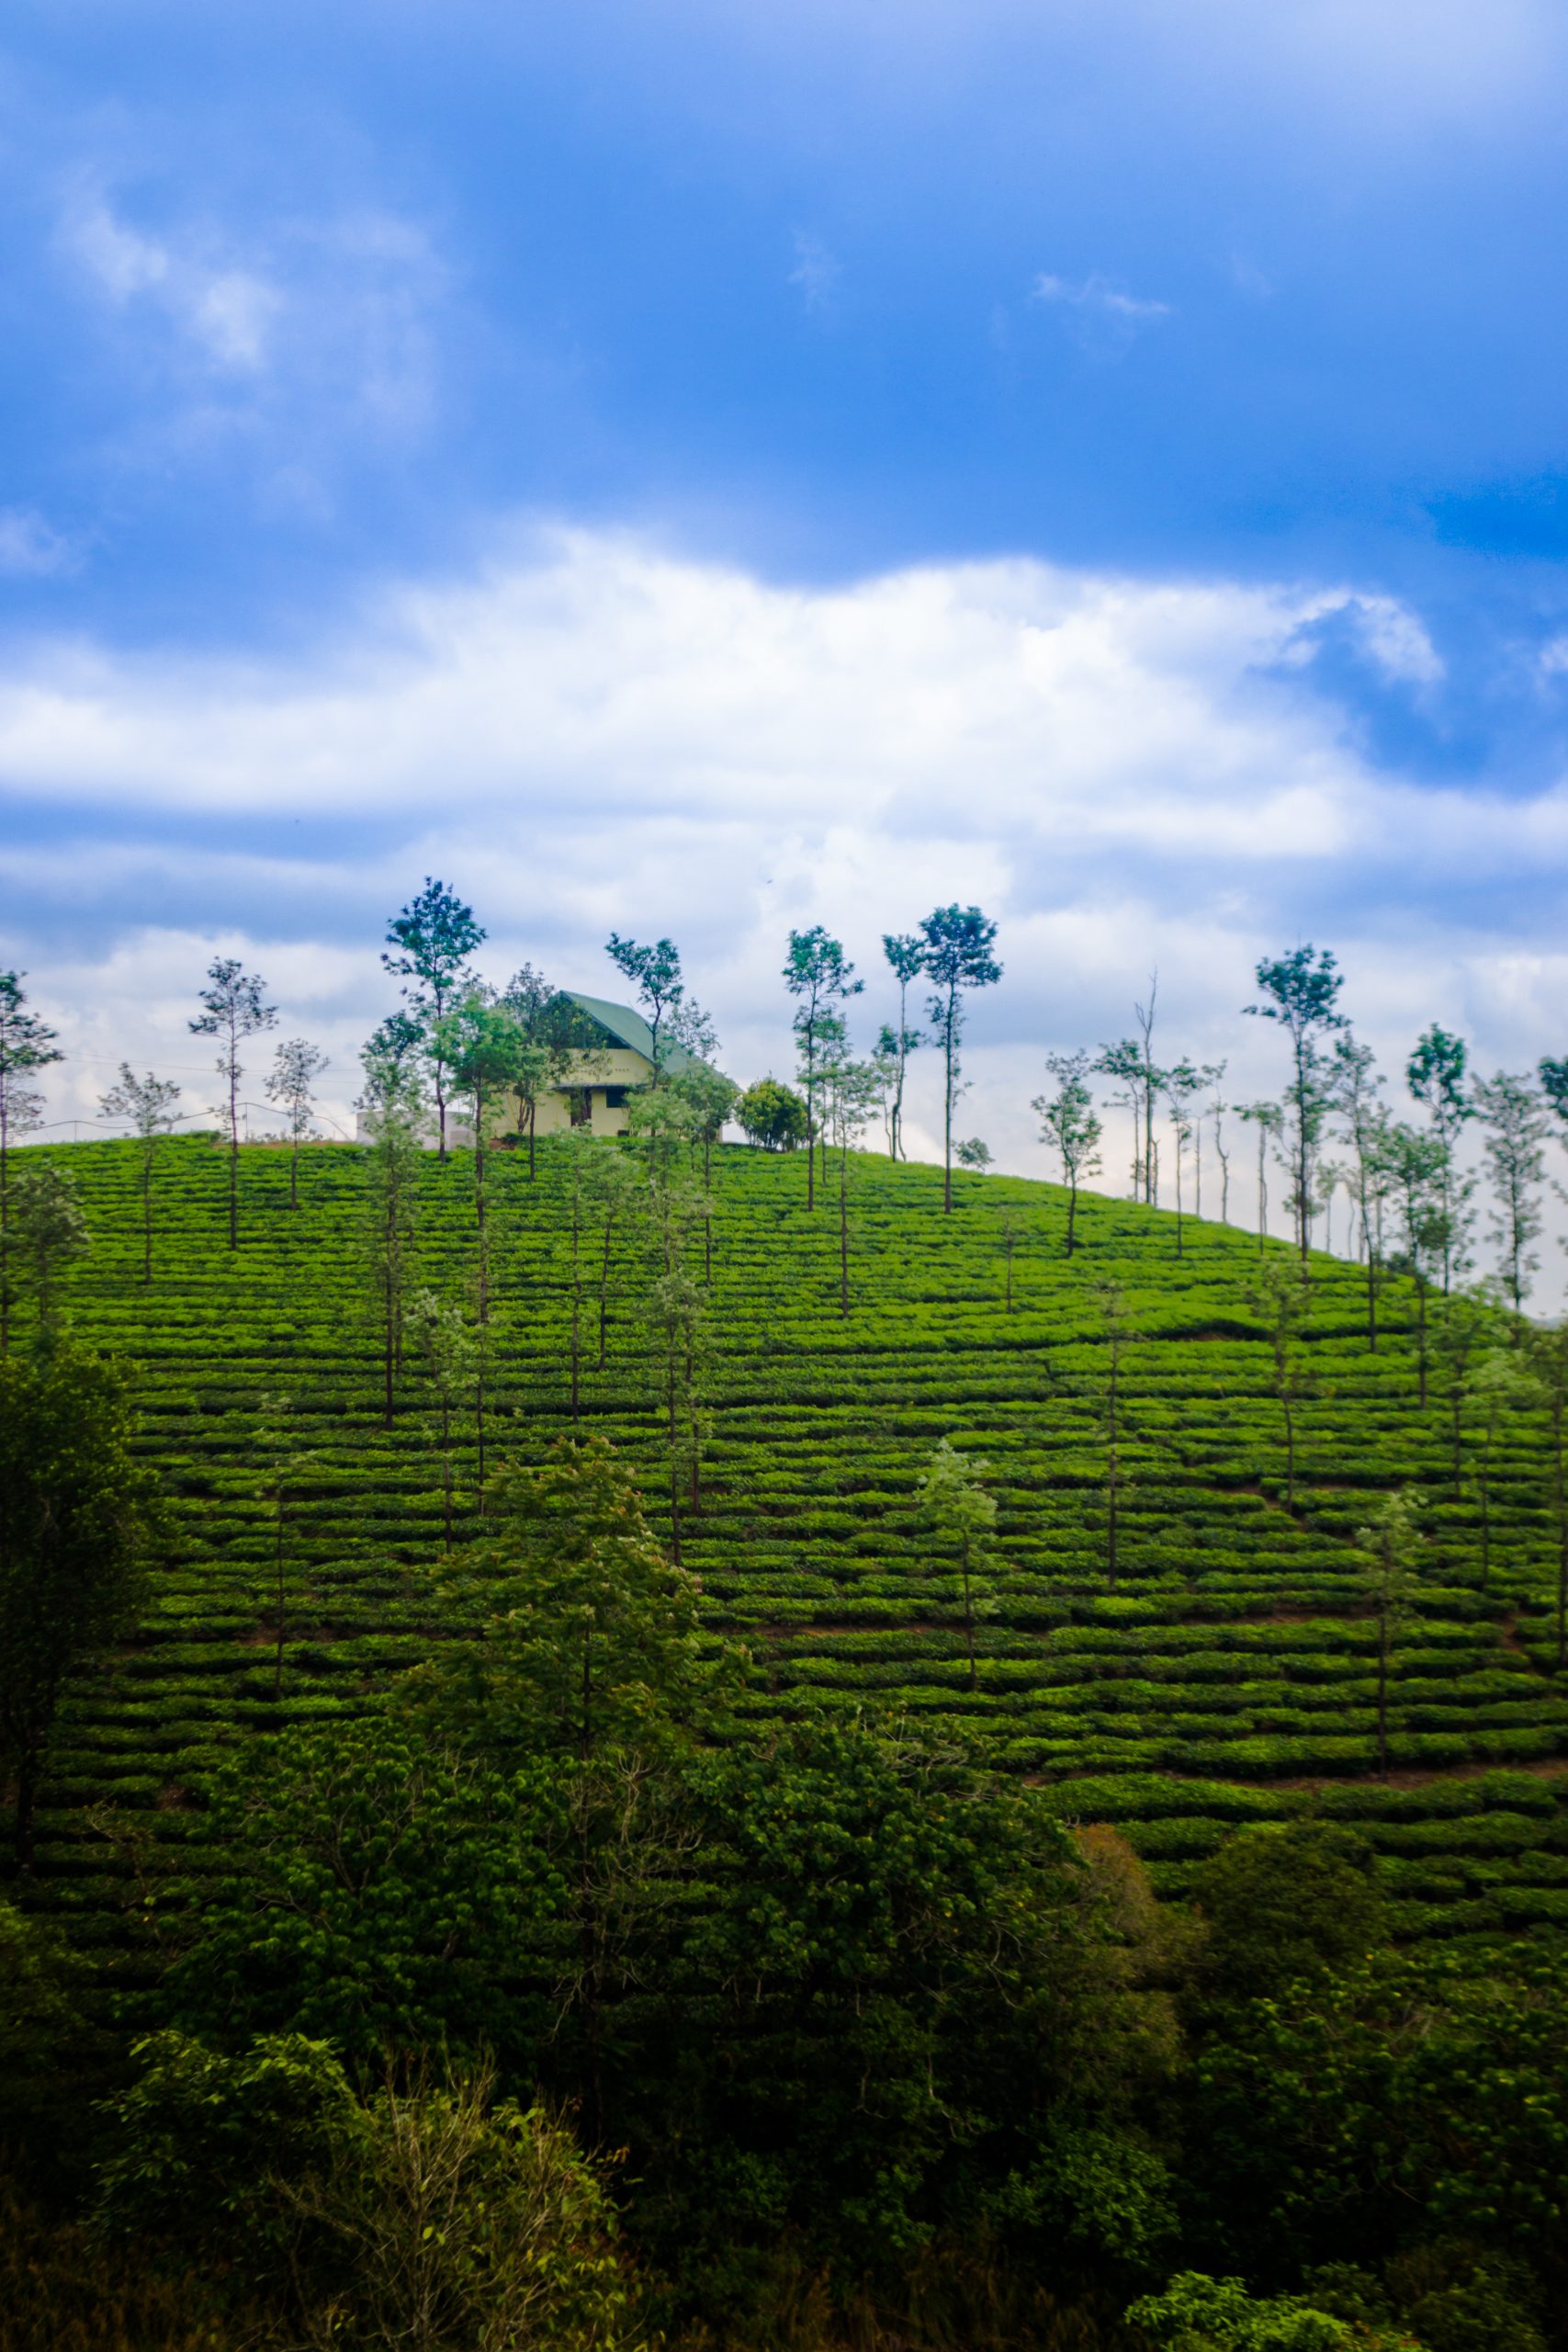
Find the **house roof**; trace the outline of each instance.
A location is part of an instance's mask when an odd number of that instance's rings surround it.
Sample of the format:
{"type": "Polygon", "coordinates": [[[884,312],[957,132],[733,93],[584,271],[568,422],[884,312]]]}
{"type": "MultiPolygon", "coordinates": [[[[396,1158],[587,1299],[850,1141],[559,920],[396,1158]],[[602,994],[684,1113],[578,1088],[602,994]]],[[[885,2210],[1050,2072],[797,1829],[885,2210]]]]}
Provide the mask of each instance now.
{"type": "MultiPolygon", "coordinates": [[[[564,993],[611,1035],[615,1042],[640,1055],[652,1065],[654,1047],[652,1033],[645,1019],[634,1010],[568,989],[564,993]]],[[[691,1066],[694,1058],[684,1047],[673,1043],[665,1044],[665,1068],[678,1069],[691,1066]]]]}

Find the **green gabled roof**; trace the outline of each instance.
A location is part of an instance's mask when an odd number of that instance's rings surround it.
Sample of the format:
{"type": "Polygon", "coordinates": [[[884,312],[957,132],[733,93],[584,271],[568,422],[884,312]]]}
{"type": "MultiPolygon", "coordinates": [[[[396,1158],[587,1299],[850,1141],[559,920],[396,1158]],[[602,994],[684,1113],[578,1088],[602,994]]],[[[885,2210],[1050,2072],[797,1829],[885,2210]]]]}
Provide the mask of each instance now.
{"type": "MultiPolygon", "coordinates": [[[[562,992],[610,1035],[614,1041],[642,1056],[651,1066],[654,1049],[652,1032],[644,1018],[634,1010],[568,989],[562,992]]],[[[665,1048],[665,1068],[673,1069],[690,1066],[694,1058],[680,1045],[669,1042],[665,1048]]]]}

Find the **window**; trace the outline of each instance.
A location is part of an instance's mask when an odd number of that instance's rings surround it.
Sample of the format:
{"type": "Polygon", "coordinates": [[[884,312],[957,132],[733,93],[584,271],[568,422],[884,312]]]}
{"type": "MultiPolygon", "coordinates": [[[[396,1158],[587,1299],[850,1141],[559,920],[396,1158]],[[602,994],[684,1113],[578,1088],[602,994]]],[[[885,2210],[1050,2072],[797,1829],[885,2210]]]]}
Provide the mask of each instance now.
{"type": "Polygon", "coordinates": [[[618,1110],[625,1107],[627,1089],[623,1086],[609,1086],[604,1090],[606,1109],[618,1110]]]}

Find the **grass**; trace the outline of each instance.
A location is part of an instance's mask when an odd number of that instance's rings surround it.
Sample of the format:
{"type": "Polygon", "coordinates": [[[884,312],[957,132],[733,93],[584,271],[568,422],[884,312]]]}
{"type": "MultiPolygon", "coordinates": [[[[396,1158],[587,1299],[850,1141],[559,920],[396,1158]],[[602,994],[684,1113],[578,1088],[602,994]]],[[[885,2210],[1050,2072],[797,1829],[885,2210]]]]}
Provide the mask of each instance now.
{"type": "MultiPolygon", "coordinates": [[[[1527,1415],[1507,1425],[1495,1459],[1491,1575],[1483,1590],[1473,1463],[1454,1482],[1445,1400],[1418,1410],[1409,1293],[1391,1283],[1377,1353],[1366,1347],[1362,1271],[1316,1256],[1292,1502],[1269,1348],[1247,1299],[1259,1245],[1231,1227],[1172,1216],[1094,1195],[1079,1203],[1080,1252],[1065,1260],[1066,1194],[1023,1180],[961,1176],[944,1217],[940,1170],[855,1159],[851,1312],[840,1314],[836,1205],[807,1215],[804,1162],[732,1148],[715,1155],[712,1416],[702,1509],[685,1535],[714,1634],[745,1641],[757,1665],[746,1704],[757,1718],[890,1703],[933,1736],[961,1736],[1073,1818],[1115,1821],[1171,1894],[1235,1822],[1319,1811],[1354,1823],[1384,1854],[1397,1928],[1406,1934],[1520,1934],[1568,1924],[1568,1696],[1556,1676],[1545,1429],[1527,1415]],[[1374,1628],[1366,1614],[1354,1533],[1382,1494],[1410,1482],[1427,1495],[1430,1535],[1417,1609],[1398,1637],[1390,1691],[1390,1780],[1377,1776],[1374,1628]],[[934,1555],[913,1490],[942,1436],[983,1457],[1000,1510],[972,1679],[953,1564],[934,1555]],[[1119,1577],[1108,1589],[1104,1540],[1104,1328],[1094,1281],[1111,1276],[1128,1298],[1119,1577]],[[1003,1224],[1015,1232],[1009,1313],[1003,1224]]],[[[411,1374],[393,1429],[385,1429],[363,1263],[364,1159],[352,1146],[309,1149],[292,1210],[286,1153],[258,1146],[242,1153],[242,1246],[227,1248],[225,1159],[208,1138],[182,1137],[163,1148],[153,1283],[142,1283],[135,1147],[62,1146],[94,1229],[95,1250],[72,1278],[71,1317],[81,1337],[134,1363],[146,1445],[166,1476],[182,1539],[134,1641],[72,1690],[41,1816],[39,1895],[134,1985],[146,1967],[139,1905],[165,1849],[211,1869],[196,1789],[217,1749],[296,1722],[353,1713],[442,1640],[443,1485],[423,1382],[411,1374]],[[263,1405],[278,1394],[290,1399],[282,1691],[276,1696],[276,1531],[263,1405]]],[[[491,1445],[532,1459],[570,1423],[563,1146],[544,1146],[536,1184],[512,1154],[492,1160],[491,1445]]],[[[637,1313],[647,1278],[634,1241],[615,1252],[606,1369],[583,1373],[581,1415],[639,1464],[656,1515],[665,1486],[660,1429],[637,1313]]],[[[422,1169],[421,1277],[462,1299],[474,1261],[470,1159],[422,1169]]],[[[473,1533],[471,1430],[463,1428],[459,1539],[473,1533]]]]}

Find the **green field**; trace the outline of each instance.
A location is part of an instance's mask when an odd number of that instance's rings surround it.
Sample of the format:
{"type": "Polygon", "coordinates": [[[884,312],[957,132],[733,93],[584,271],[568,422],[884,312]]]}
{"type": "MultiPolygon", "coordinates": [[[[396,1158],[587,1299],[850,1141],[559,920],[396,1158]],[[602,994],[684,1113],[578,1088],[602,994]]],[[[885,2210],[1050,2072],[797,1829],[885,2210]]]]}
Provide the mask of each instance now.
{"type": "MultiPolygon", "coordinates": [[[[1568,1704],[1554,1671],[1556,1567],[1546,1429],[1538,1416],[1511,1416],[1495,1453],[1491,1580],[1483,1590],[1472,1433],[1457,1487],[1441,1382],[1418,1410],[1409,1285],[1389,1283],[1379,1350],[1368,1351],[1361,1269],[1315,1257],[1292,1508],[1269,1348],[1246,1295],[1259,1258],[1253,1236],[1175,1217],[1093,1195],[1079,1209],[1080,1252],[1064,1258],[1065,1194],[1024,1180],[965,1176],[945,1218],[940,1170],[854,1160],[851,1312],[840,1313],[837,1201],[807,1215],[805,1160],[728,1148],[715,1155],[710,1433],[701,1510],[685,1533],[714,1633],[749,1645],[755,1713],[894,1704],[929,1734],[962,1736],[1074,1819],[1115,1822],[1171,1894],[1235,1822],[1317,1810],[1357,1826],[1382,1855],[1397,1934],[1518,1935],[1568,1923],[1568,1704]],[[1380,1494],[1412,1482],[1427,1496],[1428,1533],[1420,1602],[1393,1659],[1389,1778],[1376,1771],[1373,1646],[1354,1535],[1380,1494]],[[973,1685],[951,1563],[933,1554],[913,1488],[942,1436],[985,1457],[1000,1517],[973,1685]],[[1105,1332],[1093,1278],[1122,1284],[1138,1334],[1126,1357],[1121,1573],[1108,1590],[1104,1532],[1105,1332]],[[1003,1228],[1015,1233],[1009,1313],[1003,1228]]],[[[39,1896],[135,1979],[137,1884],[165,1844],[202,1869],[201,1769],[222,1745],[371,1705],[389,1675],[429,1656],[444,1638],[442,1483],[423,1383],[411,1371],[393,1429],[384,1428],[364,1264],[365,1158],[345,1145],[310,1148],[291,1210],[286,1153],[258,1146],[242,1153],[242,1246],[227,1248],[225,1158],[209,1138],[183,1137],[162,1148],[154,1281],[142,1283],[135,1146],[64,1147],[95,1238],[70,1284],[76,1334],[131,1363],[145,1445],[164,1474],[181,1540],[136,1640],[72,1692],[40,1818],[39,1896]],[[276,1520],[260,1407],[282,1394],[292,1408],[283,1566],[287,1607],[281,1700],[275,1695],[276,1520]]],[[[541,1147],[536,1183],[519,1155],[493,1156],[490,1442],[496,1453],[536,1458],[570,1420],[563,1147],[541,1147]]],[[[584,1372],[581,1412],[642,1466],[657,1510],[666,1474],[640,1312],[648,1270],[629,1236],[613,1256],[606,1369],[584,1372]]],[[[473,1262],[472,1161],[463,1153],[422,1170],[421,1272],[434,1289],[464,1299],[473,1262]]],[[[473,1533],[471,1430],[465,1419],[459,1540],[473,1533]]]]}

